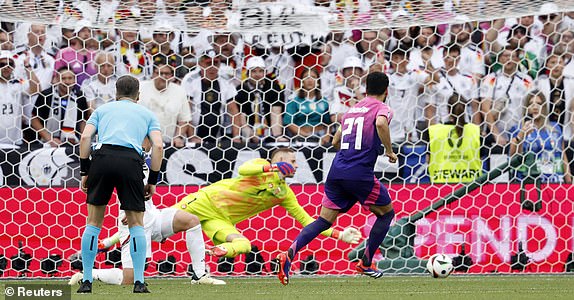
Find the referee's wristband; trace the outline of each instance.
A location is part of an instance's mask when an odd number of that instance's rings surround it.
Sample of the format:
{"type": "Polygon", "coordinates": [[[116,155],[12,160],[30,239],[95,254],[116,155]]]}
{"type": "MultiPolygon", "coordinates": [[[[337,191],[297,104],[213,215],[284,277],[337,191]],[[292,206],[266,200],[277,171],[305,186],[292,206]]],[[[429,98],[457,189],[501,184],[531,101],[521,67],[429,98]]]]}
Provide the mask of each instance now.
{"type": "Polygon", "coordinates": [[[147,183],[151,185],[157,185],[159,175],[159,171],[155,171],[151,170],[150,169],[147,183]]]}
{"type": "Polygon", "coordinates": [[[91,160],[88,158],[80,158],[80,175],[83,176],[87,176],[91,165],[91,160]]]}

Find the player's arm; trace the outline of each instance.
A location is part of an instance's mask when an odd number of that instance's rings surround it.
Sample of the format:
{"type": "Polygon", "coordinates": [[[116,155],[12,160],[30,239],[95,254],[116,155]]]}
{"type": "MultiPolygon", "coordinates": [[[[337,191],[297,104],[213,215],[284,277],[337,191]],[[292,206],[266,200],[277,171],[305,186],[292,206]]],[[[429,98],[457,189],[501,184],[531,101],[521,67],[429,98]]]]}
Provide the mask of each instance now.
{"type": "Polygon", "coordinates": [[[91,160],[89,159],[91,142],[92,138],[95,134],[97,129],[92,123],[88,123],[84,128],[80,140],[80,167],[81,183],[80,188],[87,194],[87,178],[88,174],[91,164],[91,160]]]}
{"type": "Polygon", "coordinates": [[[288,163],[284,162],[279,162],[272,164],[267,161],[263,159],[254,159],[246,162],[239,167],[239,175],[244,176],[253,176],[269,172],[280,172],[284,176],[289,176],[295,173],[294,167],[288,163]]]}
{"type": "Polygon", "coordinates": [[[332,143],[333,147],[337,150],[341,149],[340,148],[340,146],[342,134],[341,124],[337,130],[333,138],[332,143]]]}
{"type": "Polygon", "coordinates": [[[385,155],[389,157],[389,162],[394,163],[397,159],[397,155],[393,152],[391,143],[390,130],[388,124],[388,120],[386,116],[379,115],[376,120],[376,125],[377,133],[385,149],[385,155]]]}
{"type": "MultiPolygon", "coordinates": [[[[315,221],[315,219],[308,214],[299,204],[295,195],[290,188],[286,198],[280,205],[284,207],[290,215],[298,221],[302,226],[306,226],[315,221]]],[[[320,233],[324,236],[330,237],[349,243],[353,244],[357,244],[362,237],[360,233],[356,228],[348,227],[342,232],[338,230],[331,228],[320,233]]]]}
{"type": "Polygon", "coordinates": [[[147,184],[145,188],[145,195],[148,200],[155,192],[155,186],[157,183],[160,169],[163,158],[163,142],[160,130],[151,130],[148,135],[149,139],[151,142],[151,147],[152,151],[151,156],[151,163],[149,175],[147,184]]]}

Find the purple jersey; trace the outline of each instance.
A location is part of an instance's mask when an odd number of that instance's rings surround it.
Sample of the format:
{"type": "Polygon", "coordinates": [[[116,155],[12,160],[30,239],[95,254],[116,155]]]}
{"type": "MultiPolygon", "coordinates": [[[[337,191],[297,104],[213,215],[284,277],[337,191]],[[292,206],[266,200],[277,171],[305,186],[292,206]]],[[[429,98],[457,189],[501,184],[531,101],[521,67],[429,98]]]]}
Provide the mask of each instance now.
{"type": "Polygon", "coordinates": [[[385,116],[390,124],[393,114],[392,110],[384,103],[372,97],[367,97],[351,108],[343,117],[341,123],[341,145],[340,149],[336,155],[328,175],[328,179],[346,179],[372,181],[374,176],[374,168],[378,155],[378,149],[382,146],[376,130],[376,120],[378,116],[385,116]]]}

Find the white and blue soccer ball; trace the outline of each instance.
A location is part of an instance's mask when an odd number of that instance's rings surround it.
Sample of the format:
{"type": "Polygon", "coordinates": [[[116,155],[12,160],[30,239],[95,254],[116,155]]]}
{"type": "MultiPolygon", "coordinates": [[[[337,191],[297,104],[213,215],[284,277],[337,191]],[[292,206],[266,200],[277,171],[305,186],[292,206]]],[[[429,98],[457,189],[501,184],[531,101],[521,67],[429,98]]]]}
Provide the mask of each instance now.
{"type": "Polygon", "coordinates": [[[426,266],[428,271],[433,278],[445,278],[449,276],[453,272],[454,268],[452,260],[449,256],[442,254],[433,254],[429,259],[426,266]]]}

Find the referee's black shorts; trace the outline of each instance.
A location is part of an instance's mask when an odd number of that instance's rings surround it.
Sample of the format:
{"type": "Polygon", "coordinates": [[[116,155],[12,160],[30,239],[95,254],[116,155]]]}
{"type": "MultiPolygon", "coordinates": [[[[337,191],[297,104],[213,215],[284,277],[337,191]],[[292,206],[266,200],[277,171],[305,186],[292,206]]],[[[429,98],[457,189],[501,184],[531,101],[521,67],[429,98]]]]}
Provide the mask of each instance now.
{"type": "Polygon", "coordinates": [[[145,211],[145,207],[144,184],[143,183],[144,175],[142,166],[144,162],[143,159],[134,149],[120,146],[110,145],[102,145],[101,149],[95,150],[92,154],[92,160],[91,167],[88,174],[87,187],[87,203],[98,206],[107,205],[115,187],[121,205],[119,209],[130,211],[145,211]]]}

